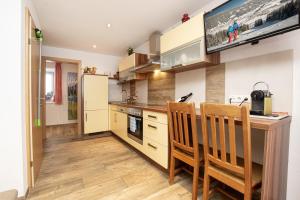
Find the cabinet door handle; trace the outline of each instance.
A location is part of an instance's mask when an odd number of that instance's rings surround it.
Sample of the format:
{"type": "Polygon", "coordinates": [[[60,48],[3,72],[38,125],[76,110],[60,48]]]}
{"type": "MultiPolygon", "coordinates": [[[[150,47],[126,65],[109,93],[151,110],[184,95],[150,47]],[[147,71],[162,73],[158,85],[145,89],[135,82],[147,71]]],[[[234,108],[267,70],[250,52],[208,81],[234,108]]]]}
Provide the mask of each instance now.
{"type": "Polygon", "coordinates": [[[157,119],[157,117],[152,115],[148,115],[149,118],[157,119]]]}
{"type": "Polygon", "coordinates": [[[148,146],[156,150],[157,148],[157,147],[149,143],[148,142],[148,146]]]}
{"type": "Polygon", "coordinates": [[[157,129],[157,127],[149,124],[148,125],[149,128],[157,129]]]}
{"type": "Polygon", "coordinates": [[[85,115],[86,119],[86,123],[88,119],[87,116],[87,112],[85,115]]]}

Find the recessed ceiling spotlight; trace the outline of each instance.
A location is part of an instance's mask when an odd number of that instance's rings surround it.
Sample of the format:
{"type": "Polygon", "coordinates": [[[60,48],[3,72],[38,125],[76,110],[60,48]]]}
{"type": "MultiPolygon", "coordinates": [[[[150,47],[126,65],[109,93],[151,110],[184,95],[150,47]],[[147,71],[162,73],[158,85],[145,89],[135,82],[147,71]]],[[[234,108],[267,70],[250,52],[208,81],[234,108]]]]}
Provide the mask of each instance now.
{"type": "Polygon", "coordinates": [[[96,45],[92,45],[92,46],[95,50],[97,47],[96,45]]]}
{"type": "Polygon", "coordinates": [[[109,22],[107,25],[107,28],[110,28],[111,26],[111,24],[109,22]]]}

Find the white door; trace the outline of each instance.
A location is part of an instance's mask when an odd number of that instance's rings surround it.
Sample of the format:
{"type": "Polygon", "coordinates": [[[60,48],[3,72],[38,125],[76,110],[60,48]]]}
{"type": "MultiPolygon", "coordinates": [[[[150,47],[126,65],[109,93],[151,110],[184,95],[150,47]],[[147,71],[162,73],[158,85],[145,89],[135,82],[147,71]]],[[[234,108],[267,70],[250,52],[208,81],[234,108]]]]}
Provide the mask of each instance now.
{"type": "Polygon", "coordinates": [[[84,75],[84,83],[83,81],[84,87],[84,110],[93,110],[108,109],[108,78],[107,76],[93,75],[84,75]]]}

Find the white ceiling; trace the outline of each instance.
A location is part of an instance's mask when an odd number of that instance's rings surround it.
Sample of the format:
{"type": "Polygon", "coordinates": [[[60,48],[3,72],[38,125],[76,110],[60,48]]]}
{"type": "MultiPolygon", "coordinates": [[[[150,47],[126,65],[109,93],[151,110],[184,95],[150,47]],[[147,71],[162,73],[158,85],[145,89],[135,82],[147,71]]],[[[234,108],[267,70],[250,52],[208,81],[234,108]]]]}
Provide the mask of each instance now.
{"type": "Polygon", "coordinates": [[[210,0],[104,0],[32,0],[37,11],[40,23],[45,37],[44,44],[57,47],[68,48],[107,54],[114,55],[124,55],[128,46],[136,47],[146,41],[151,33],[157,30],[162,31],[180,21],[182,14],[186,12],[191,14],[196,11],[210,0]],[[98,45],[96,49],[91,48],[94,44],[98,45]],[[111,23],[111,28],[107,28],[107,23],[111,23]]]}

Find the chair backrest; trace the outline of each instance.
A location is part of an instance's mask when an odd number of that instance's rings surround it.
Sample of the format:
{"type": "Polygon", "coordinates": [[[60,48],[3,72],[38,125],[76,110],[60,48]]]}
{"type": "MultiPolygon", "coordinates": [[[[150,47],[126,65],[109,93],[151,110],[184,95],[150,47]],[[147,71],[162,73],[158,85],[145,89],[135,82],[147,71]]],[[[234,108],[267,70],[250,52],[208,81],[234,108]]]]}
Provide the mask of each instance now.
{"type": "Polygon", "coordinates": [[[169,132],[171,147],[171,149],[179,149],[188,153],[192,153],[196,156],[199,156],[198,139],[196,119],[196,114],[195,107],[194,103],[180,103],[168,102],[168,116],[169,132]]]}
{"type": "Polygon", "coordinates": [[[203,103],[205,104],[201,104],[201,120],[203,137],[204,153],[204,157],[206,165],[214,164],[214,165],[225,169],[237,174],[245,179],[245,182],[251,181],[252,171],[251,139],[250,125],[249,112],[249,108],[246,106],[240,106],[217,104],[203,103]],[[244,164],[238,165],[237,161],[236,150],[236,122],[241,120],[242,124],[243,138],[244,160],[244,164]],[[229,157],[227,157],[226,146],[227,148],[226,140],[226,136],[229,141],[228,145],[229,149],[229,157]],[[212,151],[210,151],[209,141],[211,137],[211,143],[212,151]],[[228,125],[228,131],[226,131],[226,122],[228,125]],[[207,127],[210,123],[210,129],[207,127]],[[218,149],[218,143],[221,146],[218,149]]]}

